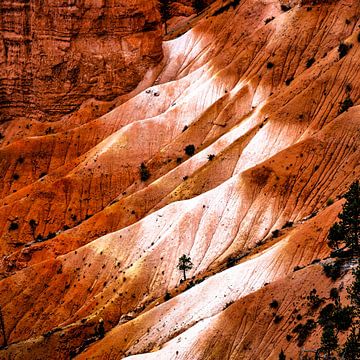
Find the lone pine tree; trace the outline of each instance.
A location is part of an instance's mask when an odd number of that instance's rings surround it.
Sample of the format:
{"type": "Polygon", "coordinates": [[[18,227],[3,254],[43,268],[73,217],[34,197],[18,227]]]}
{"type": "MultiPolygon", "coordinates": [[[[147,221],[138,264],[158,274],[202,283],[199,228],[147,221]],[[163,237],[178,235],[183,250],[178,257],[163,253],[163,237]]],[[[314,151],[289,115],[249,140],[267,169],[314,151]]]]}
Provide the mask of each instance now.
{"type": "Polygon", "coordinates": [[[191,261],[191,258],[183,254],[179,259],[178,265],[177,266],[179,270],[183,271],[183,280],[186,281],[186,271],[192,269],[193,265],[191,261]]]}

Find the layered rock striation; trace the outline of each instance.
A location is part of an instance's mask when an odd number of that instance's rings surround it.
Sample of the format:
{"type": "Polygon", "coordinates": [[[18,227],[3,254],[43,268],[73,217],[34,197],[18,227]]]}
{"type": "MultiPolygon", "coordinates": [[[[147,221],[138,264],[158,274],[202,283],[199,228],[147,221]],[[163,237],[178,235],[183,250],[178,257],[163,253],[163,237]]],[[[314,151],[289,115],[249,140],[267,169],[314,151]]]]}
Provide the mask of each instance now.
{"type": "Polygon", "coordinates": [[[124,0],[117,1],[107,0],[69,0],[65,1],[45,0],[3,0],[0,5],[0,122],[16,117],[31,116],[46,120],[51,120],[74,110],[85,100],[92,97],[97,99],[108,100],[132,90],[142,78],[146,70],[158,62],[162,56],[162,34],[159,14],[156,1],[134,0],[130,1],[124,0]]]}

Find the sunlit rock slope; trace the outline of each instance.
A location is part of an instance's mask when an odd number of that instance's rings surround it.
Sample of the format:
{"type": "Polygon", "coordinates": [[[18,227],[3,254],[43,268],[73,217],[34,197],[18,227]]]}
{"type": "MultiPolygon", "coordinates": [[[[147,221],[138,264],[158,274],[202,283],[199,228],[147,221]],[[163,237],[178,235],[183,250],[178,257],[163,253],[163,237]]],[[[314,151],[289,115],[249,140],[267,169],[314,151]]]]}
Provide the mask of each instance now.
{"type": "MultiPolygon", "coordinates": [[[[266,0],[218,1],[201,13],[173,23],[163,43],[163,57],[142,76],[135,89],[110,101],[88,98],[76,111],[53,122],[19,118],[0,125],[0,198],[0,300],[9,346],[0,351],[0,358],[9,359],[144,359],[277,359],[282,348],[289,358],[297,358],[302,351],[292,330],[300,322],[298,314],[305,320],[314,316],[306,307],[306,297],[313,288],[326,297],[331,287],[350,282],[350,272],[345,269],[338,284],[323,276],[322,265],[330,261],[326,237],[343,204],[342,196],[353,181],[360,178],[360,5],[358,0],[339,0],[313,5],[293,0],[286,10],[281,2],[266,0]],[[182,273],[176,268],[181,254],[190,256],[194,266],[188,273],[189,280],[181,283],[182,273]],[[104,321],[105,338],[97,337],[100,321],[104,321]],[[150,176],[141,180],[140,166],[142,162],[150,176]],[[275,311],[268,305],[275,299],[281,304],[275,311]],[[184,149],[193,144],[194,154],[184,149]]],[[[315,347],[320,335],[316,330],[306,341],[305,348],[315,347]]],[[[156,30],[147,41],[153,43],[156,30]]]]}

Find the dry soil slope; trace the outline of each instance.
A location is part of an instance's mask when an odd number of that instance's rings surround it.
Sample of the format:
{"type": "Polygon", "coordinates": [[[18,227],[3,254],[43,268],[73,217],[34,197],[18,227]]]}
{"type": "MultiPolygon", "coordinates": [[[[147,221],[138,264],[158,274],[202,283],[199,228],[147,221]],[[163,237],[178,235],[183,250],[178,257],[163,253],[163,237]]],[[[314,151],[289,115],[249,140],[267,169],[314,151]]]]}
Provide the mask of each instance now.
{"type": "MultiPolygon", "coordinates": [[[[144,353],[170,342],[159,354],[164,358],[206,358],[209,348],[209,358],[215,359],[220,350],[207,342],[216,339],[216,330],[234,308],[242,308],[241,301],[258,301],[260,309],[266,307],[267,289],[264,285],[288,276],[296,265],[309,265],[314,259],[327,257],[326,234],[340,207],[340,203],[324,210],[328,198],[335,198],[345,192],[350,183],[359,177],[360,113],[357,105],[360,89],[355,75],[359,72],[360,47],[357,38],[359,15],[356,3],[343,1],[314,7],[309,11],[304,7],[297,6],[283,14],[279,3],[244,1],[234,9],[230,7],[216,16],[204,17],[191,31],[165,44],[165,56],[154,86],[130,99],[102,117],[69,131],[81,134],[84,128],[93,126],[103,139],[81,155],[62,160],[43,181],[31,182],[17,193],[4,197],[0,217],[3,228],[2,254],[10,255],[4,265],[8,277],[1,282],[1,299],[10,341],[15,343],[3,355],[11,358],[55,356],[65,357],[92,334],[99,318],[104,318],[106,330],[114,329],[103,340],[88,349],[87,357],[120,358],[131,353],[144,353]],[[28,221],[33,217],[39,220],[38,233],[57,231],[65,225],[72,227],[94,213],[93,217],[47,241],[18,251],[14,242],[32,242],[28,221]],[[195,266],[188,274],[204,281],[187,291],[178,286],[180,274],[176,269],[177,259],[183,252],[190,255],[195,266]],[[279,239],[271,239],[271,230],[282,227],[289,219],[297,224],[279,239]],[[146,183],[140,183],[137,171],[141,161],[147,162],[152,175],[146,183]],[[189,335],[179,354],[170,340],[184,331],[189,335]],[[348,54],[340,60],[336,49],[341,40],[354,44],[348,54]],[[355,106],[339,116],[339,104],[350,96],[355,106]],[[238,258],[247,255],[240,264],[225,270],[228,257],[238,258]],[[187,144],[194,144],[198,152],[192,157],[185,156],[183,149],[187,144]],[[181,294],[157,307],[167,291],[181,294]],[[18,231],[7,231],[10,221],[16,221],[21,225],[18,231]],[[313,211],[321,211],[315,219],[301,224],[313,211]],[[57,326],[61,328],[49,337],[39,336],[57,326]],[[315,64],[307,69],[305,60],[315,57],[315,64]],[[263,21],[273,15],[277,17],[266,25],[263,21]],[[225,306],[230,300],[236,303],[223,312],[225,306]],[[211,153],[217,155],[211,162],[207,158],[211,153]]],[[[276,326],[270,325],[264,332],[273,346],[268,343],[246,350],[242,336],[232,339],[235,349],[227,357],[243,355],[247,358],[273,356],[285,342],[276,339],[276,326]]],[[[322,268],[311,265],[301,276],[318,279],[322,268]]],[[[285,280],[290,300],[296,286],[285,280]]],[[[292,341],[288,350],[294,354],[299,350],[292,341]]],[[[312,285],[305,283],[303,292],[310,291],[312,285]]],[[[252,319],[240,322],[246,328],[252,319]]],[[[326,281],[319,285],[326,292],[326,281]]]]}

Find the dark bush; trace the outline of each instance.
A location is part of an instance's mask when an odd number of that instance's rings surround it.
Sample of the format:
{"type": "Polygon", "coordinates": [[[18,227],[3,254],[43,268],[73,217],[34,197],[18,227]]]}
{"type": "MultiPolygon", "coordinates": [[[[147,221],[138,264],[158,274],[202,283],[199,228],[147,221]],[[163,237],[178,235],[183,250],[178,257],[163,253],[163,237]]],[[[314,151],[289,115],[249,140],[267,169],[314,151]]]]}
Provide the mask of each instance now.
{"type": "Polygon", "coordinates": [[[264,23],[267,24],[274,20],[276,18],[273,16],[270,18],[268,18],[264,20],[264,23]]]}
{"type": "Polygon", "coordinates": [[[315,328],[316,326],[316,324],[313,319],[309,319],[305,324],[298,324],[292,331],[298,334],[297,341],[298,339],[298,346],[303,346],[306,340],[311,333],[315,328]]]}
{"type": "Polygon", "coordinates": [[[341,275],[341,262],[338,260],[337,260],[332,264],[324,264],[323,266],[323,270],[326,276],[330,278],[334,281],[340,277],[341,275]]]}
{"type": "Polygon", "coordinates": [[[316,289],[312,289],[307,297],[308,302],[312,309],[317,309],[324,301],[323,299],[319,297],[316,293],[316,289]]]}
{"type": "Polygon", "coordinates": [[[282,229],[289,228],[291,228],[293,226],[293,222],[291,221],[287,221],[282,227],[282,229]]]}
{"type": "Polygon", "coordinates": [[[278,301],[274,299],[275,300],[271,300],[273,301],[269,304],[270,307],[275,309],[276,307],[277,309],[279,305],[278,301]]]}
{"type": "Polygon", "coordinates": [[[140,171],[140,175],[141,181],[147,181],[150,177],[150,173],[148,169],[144,163],[141,163],[139,171],[140,171]]]}
{"type": "Polygon", "coordinates": [[[193,156],[195,153],[195,146],[191,144],[189,145],[187,145],[184,150],[186,154],[186,155],[191,156],[193,156]]]}
{"type": "Polygon", "coordinates": [[[272,237],[274,238],[278,238],[280,235],[280,230],[276,229],[277,230],[272,231],[272,237]]]}
{"type": "Polygon", "coordinates": [[[167,291],[164,297],[164,300],[167,301],[171,299],[171,294],[168,292],[167,291]]]}
{"type": "Polygon", "coordinates": [[[288,87],[294,79],[295,78],[291,77],[287,79],[286,78],[285,83],[288,87]]]}
{"type": "Polygon", "coordinates": [[[283,318],[283,316],[277,315],[276,315],[274,319],[274,323],[276,324],[280,323],[283,318]]]}
{"type": "Polygon", "coordinates": [[[11,222],[9,226],[9,231],[14,231],[18,229],[19,228],[19,224],[16,222],[11,222]]]}
{"type": "Polygon", "coordinates": [[[267,69],[272,69],[274,66],[275,65],[271,62],[268,62],[267,65],[267,69]]]}
{"type": "Polygon", "coordinates": [[[347,54],[349,51],[351,47],[351,46],[342,42],[341,42],[338,47],[339,58],[341,59],[342,58],[347,55],[347,54]]]}
{"type": "Polygon", "coordinates": [[[211,161],[215,158],[215,155],[213,154],[209,154],[208,156],[208,160],[211,161]]]}
{"type": "Polygon", "coordinates": [[[354,105],[353,102],[349,96],[348,95],[340,105],[339,113],[341,114],[341,113],[345,112],[351,107],[354,105]]]}
{"type": "Polygon", "coordinates": [[[290,5],[282,4],[281,6],[281,10],[284,12],[286,12],[290,10],[291,8],[291,6],[290,5]]]}
{"type": "Polygon", "coordinates": [[[309,68],[315,63],[315,59],[313,58],[309,58],[306,63],[306,67],[309,68]]]}
{"type": "Polygon", "coordinates": [[[13,175],[13,179],[16,180],[18,180],[20,178],[19,174],[15,173],[13,175]]]}
{"type": "Polygon", "coordinates": [[[17,163],[21,164],[24,163],[24,159],[25,161],[24,157],[21,156],[17,159],[17,163]]]}

